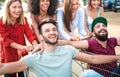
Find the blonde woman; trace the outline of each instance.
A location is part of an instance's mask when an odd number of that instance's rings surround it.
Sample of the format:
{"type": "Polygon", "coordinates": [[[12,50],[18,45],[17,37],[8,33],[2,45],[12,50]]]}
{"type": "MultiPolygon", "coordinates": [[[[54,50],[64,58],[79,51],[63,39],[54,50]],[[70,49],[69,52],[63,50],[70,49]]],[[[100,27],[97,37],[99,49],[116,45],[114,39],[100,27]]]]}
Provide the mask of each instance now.
{"type": "MultiPolygon", "coordinates": [[[[35,40],[36,38],[33,32],[29,27],[28,22],[27,24],[27,19],[25,18],[24,17],[23,11],[22,4],[21,0],[6,0],[4,4],[3,9],[2,16],[0,20],[0,34],[2,39],[3,37],[3,41],[4,45],[0,45],[1,47],[0,48],[4,49],[4,51],[0,51],[0,61],[3,63],[7,63],[11,62],[18,61],[20,56],[23,56],[28,54],[27,50],[28,51],[34,50],[33,49],[33,47],[37,45],[37,41],[35,40]],[[26,46],[25,38],[24,35],[26,35],[27,39],[30,41],[33,46],[26,46]],[[19,49],[19,53],[18,51],[19,49]]],[[[10,74],[5,74],[4,77],[16,77],[17,75],[14,73],[8,73],[10,74]]],[[[24,76],[23,72],[20,72],[19,74],[18,72],[18,77],[24,77],[24,76]]]]}

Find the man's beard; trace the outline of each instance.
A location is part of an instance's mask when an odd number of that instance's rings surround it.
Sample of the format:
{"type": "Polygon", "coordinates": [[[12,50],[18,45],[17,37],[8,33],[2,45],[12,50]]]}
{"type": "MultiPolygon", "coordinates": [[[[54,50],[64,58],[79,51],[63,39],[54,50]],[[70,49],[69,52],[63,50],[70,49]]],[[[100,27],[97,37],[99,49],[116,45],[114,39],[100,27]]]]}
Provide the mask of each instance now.
{"type": "Polygon", "coordinates": [[[51,45],[56,45],[58,42],[58,37],[55,42],[50,42],[47,38],[43,37],[44,38],[44,42],[51,45]]]}
{"type": "Polygon", "coordinates": [[[101,41],[106,41],[108,38],[108,34],[100,35],[95,33],[96,38],[101,41]]]}

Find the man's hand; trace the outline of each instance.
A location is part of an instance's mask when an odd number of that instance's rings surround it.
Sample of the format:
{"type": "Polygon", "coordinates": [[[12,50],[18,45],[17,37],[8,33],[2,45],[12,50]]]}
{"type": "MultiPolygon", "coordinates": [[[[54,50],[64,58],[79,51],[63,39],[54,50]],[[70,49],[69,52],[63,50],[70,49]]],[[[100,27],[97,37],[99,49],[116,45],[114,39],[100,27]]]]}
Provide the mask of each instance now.
{"type": "Polygon", "coordinates": [[[21,57],[21,55],[24,56],[28,54],[28,52],[30,52],[35,48],[32,46],[22,46],[19,50],[18,48],[18,53],[21,57]]]}
{"type": "Polygon", "coordinates": [[[36,52],[36,51],[40,50],[40,53],[41,55],[44,50],[44,44],[42,43],[40,44],[37,45],[37,47],[36,45],[32,51],[32,53],[36,52]]]}
{"type": "Polygon", "coordinates": [[[69,39],[72,41],[79,41],[80,39],[80,37],[78,36],[73,36],[69,39]]]}

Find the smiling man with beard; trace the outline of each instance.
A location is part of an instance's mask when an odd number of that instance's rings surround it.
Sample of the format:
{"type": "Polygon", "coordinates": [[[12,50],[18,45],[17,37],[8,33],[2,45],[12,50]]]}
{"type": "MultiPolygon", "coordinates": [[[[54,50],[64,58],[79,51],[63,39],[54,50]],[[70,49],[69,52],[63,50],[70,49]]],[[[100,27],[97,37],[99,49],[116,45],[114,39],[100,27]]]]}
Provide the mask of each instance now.
{"type": "MultiPolygon", "coordinates": [[[[62,44],[63,45],[68,44],[73,46],[79,49],[81,49],[79,48],[85,49],[89,52],[93,52],[91,53],[95,54],[99,55],[97,54],[108,55],[116,55],[115,51],[115,47],[118,46],[120,46],[120,37],[112,37],[108,38],[107,22],[106,18],[102,17],[98,17],[94,19],[92,23],[92,32],[94,37],[93,38],[93,39],[86,40],[80,41],[70,41],[66,42],[68,41],[61,42],[62,44]]],[[[106,77],[110,77],[109,76],[114,69],[115,71],[115,69],[117,66],[117,62],[115,62],[117,61],[105,64],[96,64],[98,65],[94,64],[89,64],[91,69],[92,69],[106,77]]],[[[117,77],[116,75],[115,77],[117,77]]]]}

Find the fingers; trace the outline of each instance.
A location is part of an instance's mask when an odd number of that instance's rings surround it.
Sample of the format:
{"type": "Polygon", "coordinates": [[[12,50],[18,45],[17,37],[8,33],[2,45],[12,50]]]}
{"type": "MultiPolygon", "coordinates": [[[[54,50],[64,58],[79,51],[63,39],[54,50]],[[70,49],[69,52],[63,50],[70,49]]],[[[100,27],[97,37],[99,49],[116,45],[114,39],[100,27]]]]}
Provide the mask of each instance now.
{"type": "Polygon", "coordinates": [[[37,47],[36,45],[32,51],[32,53],[36,53],[34,52],[38,51],[40,52],[41,55],[44,50],[44,46],[41,42],[41,44],[38,44],[37,47]]]}
{"type": "Polygon", "coordinates": [[[80,39],[81,38],[77,36],[73,36],[69,39],[72,41],[79,41],[80,39]]]}
{"type": "Polygon", "coordinates": [[[27,49],[25,49],[29,52],[30,52],[35,48],[32,46],[27,46],[27,49]]]}

